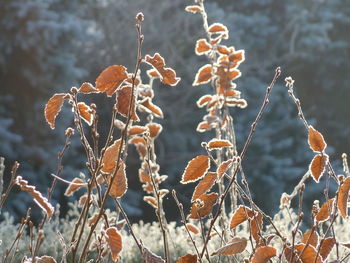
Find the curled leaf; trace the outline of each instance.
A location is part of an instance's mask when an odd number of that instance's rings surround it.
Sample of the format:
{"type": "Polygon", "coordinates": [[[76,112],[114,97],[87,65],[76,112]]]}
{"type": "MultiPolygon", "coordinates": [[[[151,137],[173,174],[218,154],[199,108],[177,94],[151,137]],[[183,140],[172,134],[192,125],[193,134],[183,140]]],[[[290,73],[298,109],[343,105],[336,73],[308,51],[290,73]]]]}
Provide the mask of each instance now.
{"type": "Polygon", "coordinates": [[[99,92],[91,83],[85,82],[80,86],[80,87],[78,91],[78,92],[88,94],[93,93],[97,93],[99,92]]]}
{"type": "Polygon", "coordinates": [[[181,183],[186,184],[190,182],[194,182],[198,180],[204,176],[210,167],[210,158],[207,156],[203,155],[199,155],[188,162],[188,163],[183,174],[182,173],[182,178],[181,183]]]}
{"type": "Polygon", "coordinates": [[[221,34],[226,35],[228,34],[228,30],[227,27],[220,23],[215,23],[211,25],[210,25],[208,29],[209,33],[214,34],[221,34]]]}
{"type": "Polygon", "coordinates": [[[220,254],[223,255],[232,255],[242,253],[245,249],[247,245],[247,239],[243,237],[242,238],[236,237],[234,237],[228,244],[218,249],[210,255],[212,256],[220,254]]]}
{"type": "Polygon", "coordinates": [[[191,6],[186,6],[185,10],[188,12],[195,13],[193,14],[198,13],[202,11],[202,8],[200,6],[196,5],[189,5],[191,6]]]}
{"type": "Polygon", "coordinates": [[[217,202],[218,194],[216,193],[211,193],[209,194],[204,194],[200,196],[194,204],[192,204],[189,218],[196,219],[202,218],[208,216],[211,212],[213,207],[216,203],[217,202]]]}
{"type": "Polygon", "coordinates": [[[144,195],[143,200],[153,207],[156,208],[158,208],[158,204],[157,199],[152,196],[145,196],[144,195]]]}
{"type": "Polygon", "coordinates": [[[57,116],[61,110],[64,101],[68,96],[69,98],[69,95],[65,93],[56,93],[58,94],[54,94],[49,100],[45,107],[45,118],[49,125],[50,125],[51,129],[54,129],[55,127],[55,120],[57,116]]]}
{"type": "Polygon", "coordinates": [[[338,208],[342,216],[342,217],[346,218],[348,215],[348,206],[347,208],[349,195],[350,185],[350,177],[347,177],[340,186],[339,189],[338,198],[337,202],[338,208]]]}
{"type": "Polygon", "coordinates": [[[163,128],[161,127],[163,126],[157,123],[149,123],[145,126],[148,128],[149,132],[149,137],[153,139],[157,138],[158,136],[161,132],[163,128]]]}
{"type": "Polygon", "coordinates": [[[82,119],[90,126],[92,125],[93,117],[92,109],[87,105],[83,102],[79,102],[77,105],[79,114],[82,119]]]}
{"type": "Polygon", "coordinates": [[[66,197],[67,196],[71,196],[78,190],[82,187],[86,185],[84,181],[80,178],[74,178],[72,182],[69,185],[65,192],[66,197]]]}
{"type": "Polygon", "coordinates": [[[217,149],[219,149],[225,147],[231,147],[233,146],[231,142],[227,140],[219,139],[212,139],[212,140],[208,142],[208,149],[212,150],[217,149]]]}
{"type": "Polygon", "coordinates": [[[127,72],[125,67],[120,65],[112,65],[103,70],[97,78],[96,81],[96,89],[101,92],[105,92],[109,97],[113,95],[113,94],[121,85],[128,77],[127,72]]]}
{"type": "Polygon", "coordinates": [[[151,113],[157,117],[162,118],[164,117],[161,108],[154,104],[153,103],[150,98],[146,98],[139,102],[139,104],[143,106],[142,109],[144,109],[146,112],[151,113]]]}
{"type": "Polygon", "coordinates": [[[148,130],[147,127],[135,125],[131,127],[128,130],[128,136],[131,136],[140,134],[144,133],[148,130]]]}

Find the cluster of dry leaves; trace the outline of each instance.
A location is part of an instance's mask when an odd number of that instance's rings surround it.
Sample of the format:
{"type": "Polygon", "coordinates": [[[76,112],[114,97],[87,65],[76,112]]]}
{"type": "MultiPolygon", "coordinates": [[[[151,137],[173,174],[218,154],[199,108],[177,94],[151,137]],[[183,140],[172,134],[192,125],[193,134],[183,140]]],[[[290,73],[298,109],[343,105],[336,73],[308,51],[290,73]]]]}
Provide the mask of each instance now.
{"type": "MultiPolygon", "coordinates": [[[[197,128],[197,132],[215,131],[214,138],[202,144],[206,154],[196,156],[188,162],[181,179],[182,184],[198,182],[191,197],[191,207],[187,217],[175,191],[171,192],[177,204],[192,252],[178,258],[177,263],[219,262],[221,257],[231,257],[234,263],[237,255],[244,254],[244,262],[258,263],[273,262],[322,263],[327,261],[332,249],[337,249],[337,263],[344,262],[350,254],[339,255],[338,246],[350,247],[350,243],[339,243],[332,226],[339,213],[342,218],[348,218],[348,199],[350,187],[350,175],[336,175],[326,152],[327,145],[321,133],[306,122],[298,99],[294,96],[292,78],[286,78],[288,91],[295,103],[306,128],[310,147],[315,153],[308,170],[292,194],[283,194],[281,198],[281,209],[289,209],[292,199],[296,196],[302,197],[306,179],[310,177],[318,184],[323,176],[328,180],[334,180],[339,187],[331,198],[328,189],[325,194],[326,200],[319,208],[316,204],[312,209],[312,226],[304,232],[300,228],[303,217],[301,210],[290,236],[284,236],[274,224],[273,220],[254,203],[241,164],[261,116],[269,101],[269,95],[281,71],[277,69],[273,80],[268,88],[261,108],[252,126],[246,142],[241,152],[237,150],[233,121],[229,107],[245,108],[247,104],[234,82],[241,74],[237,67],[244,61],[244,50],[237,50],[232,46],[226,46],[221,43],[230,36],[227,27],[219,23],[208,24],[207,17],[203,0],[197,0],[194,5],[187,6],[186,11],[201,15],[207,37],[196,41],[195,51],[197,55],[205,55],[209,61],[197,71],[193,86],[209,84],[213,91],[197,100],[197,107],[206,109],[206,113],[197,128]],[[216,234],[220,237],[222,245],[209,252],[208,245],[216,234]],[[236,229],[247,222],[249,237],[238,236],[236,229]],[[202,236],[202,244],[194,242],[194,235],[202,236]],[[279,249],[270,244],[272,240],[280,242],[279,249]],[[272,227],[274,233],[265,233],[267,226],[272,227]]],[[[130,73],[123,65],[112,65],[103,70],[94,84],[84,83],[78,88],[72,88],[70,92],[55,94],[50,98],[45,108],[45,118],[51,128],[55,129],[55,121],[65,101],[71,105],[74,118],[75,129],[79,134],[86,156],[89,174],[87,178],[77,177],[70,181],[65,194],[70,197],[80,190],[79,204],[81,213],[77,221],[65,253],[63,262],[88,262],[92,251],[96,252],[95,263],[111,258],[113,262],[122,261],[123,239],[120,228],[127,227],[141,253],[144,263],[171,262],[168,225],[163,208],[163,198],[170,192],[160,186],[168,177],[161,175],[155,149],[155,140],[162,131],[162,126],[154,120],[164,117],[162,109],[153,102],[154,95],[153,82],[158,78],[164,85],[175,86],[180,80],[173,69],[166,66],[164,59],[160,54],[142,56],[141,50],[143,39],[141,28],[143,17],[141,13],[136,16],[136,27],[138,39],[137,61],[135,69],[130,73]],[[149,250],[135,234],[120,201],[127,191],[126,161],[128,144],[135,146],[140,158],[139,179],[146,194],[143,199],[155,209],[163,239],[164,254],[160,257],[149,250]],[[99,118],[97,106],[93,104],[88,105],[80,98],[90,94],[99,94],[112,99],[111,119],[107,139],[102,145],[99,134],[99,118]],[[106,200],[114,199],[115,206],[124,220],[111,220],[105,212],[106,200]],[[142,82],[141,66],[151,67],[146,72],[148,82],[142,82]],[[89,210],[94,206],[98,211],[89,217],[89,210]],[[82,235],[88,227],[88,235],[82,235]]],[[[50,202],[52,192],[58,181],[68,182],[60,177],[64,152],[69,146],[74,129],[69,127],[66,131],[66,143],[59,155],[57,168],[47,199],[25,180],[13,172],[14,183],[30,194],[45,214],[39,229],[54,215],[54,209],[50,202]]],[[[45,236],[39,231],[26,262],[57,262],[53,257],[36,255],[45,236]]],[[[29,224],[30,220],[26,219],[22,225],[29,224]]]]}

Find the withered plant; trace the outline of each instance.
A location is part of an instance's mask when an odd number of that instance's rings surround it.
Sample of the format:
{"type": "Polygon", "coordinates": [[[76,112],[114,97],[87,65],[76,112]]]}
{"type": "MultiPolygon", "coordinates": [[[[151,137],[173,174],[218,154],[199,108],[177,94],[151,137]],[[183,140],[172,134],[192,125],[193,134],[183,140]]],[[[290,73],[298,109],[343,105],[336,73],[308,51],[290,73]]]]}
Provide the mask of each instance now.
{"type": "MultiPolygon", "coordinates": [[[[163,57],[157,53],[150,55],[142,55],[142,45],[144,38],[142,31],[143,13],[136,15],[137,46],[135,67],[131,72],[121,65],[112,65],[103,70],[97,78],[95,85],[85,82],[78,88],[72,87],[70,92],[54,94],[45,106],[45,118],[51,128],[55,129],[55,120],[65,101],[72,107],[74,126],[66,129],[66,141],[58,156],[56,172],[52,174],[53,180],[46,198],[17,173],[19,163],[13,165],[11,179],[0,200],[0,209],[15,185],[32,196],[34,200],[43,211],[43,219],[36,228],[30,220],[30,208],[20,225],[11,245],[1,259],[5,262],[11,262],[16,255],[19,241],[28,231],[30,239],[28,252],[21,262],[58,262],[51,255],[40,255],[40,248],[45,240],[44,227],[57,212],[50,202],[56,184],[60,182],[68,184],[65,194],[72,197],[78,190],[82,193],[77,202],[79,213],[70,237],[59,235],[62,245],[62,262],[123,262],[122,251],[129,249],[123,245],[123,228],[132,237],[139,251],[142,262],[149,263],[172,262],[185,263],[208,262],[249,262],[254,263],[277,262],[302,263],[348,262],[350,253],[342,248],[350,248],[350,241],[339,240],[335,224],[343,224],[348,216],[348,199],[350,187],[350,176],[346,155],[343,155],[344,176],[336,174],[326,151],[327,145],[322,134],[307,122],[301,104],[294,91],[294,81],[291,77],[285,78],[287,90],[298,111],[298,116],[306,127],[310,149],[316,154],[291,194],[283,193],[280,200],[280,210],[274,218],[266,214],[254,201],[243,167],[245,156],[263,114],[268,106],[271,92],[281,73],[281,69],[277,68],[267,89],[262,103],[243,146],[237,147],[234,120],[230,107],[246,108],[247,104],[234,81],[242,75],[238,68],[245,59],[244,50],[222,44],[229,38],[229,31],[225,25],[218,23],[209,23],[203,0],[196,0],[194,4],[186,7],[187,11],[201,16],[206,36],[195,43],[195,54],[207,57],[208,63],[199,68],[192,86],[205,85],[210,87],[210,92],[198,99],[197,106],[206,110],[203,120],[198,124],[197,132],[212,132],[212,139],[201,144],[206,154],[196,156],[188,162],[181,179],[182,184],[198,182],[192,193],[190,210],[187,214],[173,189],[172,194],[180,214],[182,226],[187,236],[182,240],[189,245],[185,255],[175,255],[171,248],[173,239],[163,206],[163,198],[170,192],[161,185],[168,177],[161,175],[155,148],[155,140],[162,131],[162,127],[155,119],[164,117],[162,109],[153,103],[154,94],[153,83],[158,79],[165,85],[176,86],[180,80],[173,69],[167,67],[163,57]],[[162,255],[155,255],[135,232],[121,201],[128,189],[126,170],[129,144],[136,148],[140,159],[139,178],[145,193],[144,201],[153,207],[157,216],[163,251],[162,255]],[[64,153],[69,149],[71,137],[77,132],[86,156],[86,167],[89,174],[85,177],[76,177],[71,182],[61,177],[64,153]],[[316,199],[311,209],[311,226],[305,230],[302,226],[304,216],[303,195],[308,178],[313,183],[319,183],[323,178],[326,182],[324,191],[325,201],[321,206],[316,199]],[[98,107],[94,104],[87,105],[80,97],[91,94],[106,96],[112,103],[109,131],[105,142],[100,139],[100,118],[98,107]],[[113,200],[117,217],[112,217],[107,211],[107,200],[113,200]],[[277,220],[283,213],[289,216],[282,226],[277,220]],[[292,200],[298,198],[295,213],[291,207],[292,200]],[[335,193],[330,190],[331,182],[337,185],[335,193]],[[150,67],[142,76],[144,66],[150,67]],[[142,80],[147,75],[147,81],[142,80]]],[[[2,191],[3,160],[0,158],[0,190],[2,191]]]]}

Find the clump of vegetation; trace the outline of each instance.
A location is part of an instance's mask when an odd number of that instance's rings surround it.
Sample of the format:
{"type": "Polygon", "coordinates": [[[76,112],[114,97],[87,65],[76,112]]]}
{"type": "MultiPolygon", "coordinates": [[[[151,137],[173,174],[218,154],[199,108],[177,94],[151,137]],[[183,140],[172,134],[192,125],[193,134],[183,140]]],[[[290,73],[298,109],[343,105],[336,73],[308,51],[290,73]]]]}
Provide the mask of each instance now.
{"type": "MultiPolygon", "coordinates": [[[[281,69],[277,68],[241,151],[237,148],[233,117],[230,112],[230,107],[246,108],[247,104],[234,81],[242,75],[238,68],[245,58],[244,51],[221,43],[229,37],[228,27],[219,23],[208,23],[204,0],[196,0],[194,4],[186,7],[186,11],[202,16],[206,37],[198,40],[195,48],[196,54],[206,56],[209,62],[199,69],[194,79],[193,86],[209,84],[212,91],[198,99],[197,106],[206,109],[206,114],[196,128],[198,132],[214,131],[213,139],[201,144],[206,153],[189,160],[181,179],[182,184],[198,182],[193,191],[190,212],[185,212],[175,190],[170,192],[161,186],[168,176],[161,175],[155,147],[155,142],[163,127],[155,119],[164,117],[162,109],[152,102],[154,97],[153,82],[158,79],[168,86],[176,86],[180,79],[160,54],[142,55],[143,36],[142,31],[143,13],[136,14],[137,47],[135,67],[131,72],[121,65],[112,65],[103,70],[97,78],[95,85],[85,82],[78,88],[72,87],[70,92],[53,94],[45,108],[45,118],[51,128],[55,129],[55,121],[65,101],[71,104],[75,126],[66,128],[66,141],[58,155],[57,168],[46,197],[17,173],[20,164],[14,163],[10,181],[1,197],[0,210],[15,185],[29,194],[43,211],[42,221],[35,227],[31,220],[31,207],[19,225],[15,226],[10,216],[5,213],[5,219],[1,225],[0,237],[3,262],[110,262],[188,262],[250,262],[254,263],[275,262],[319,263],[324,262],[346,262],[350,255],[349,233],[346,229],[350,177],[346,155],[343,156],[344,175],[336,175],[326,151],[327,145],[322,134],[308,123],[303,113],[301,104],[294,91],[294,81],[291,77],[285,78],[287,90],[298,111],[298,116],[305,126],[310,148],[315,154],[305,174],[290,194],[283,193],[280,199],[280,210],[273,218],[263,212],[254,201],[242,164],[259,122],[269,104],[270,95],[276,82],[281,74],[281,69]],[[140,158],[139,179],[145,192],[144,201],[153,207],[158,221],[152,224],[131,224],[120,200],[128,190],[126,170],[129,144],[136,148],[140,158]],[[86,166],[89,173],[68,181],[61,177],[64,155],[69,148],[73,133],[78,133],[86,155],[86,166]],[[311,224],[307,230],[302,225],[307,210],[303,206],[303,194],[306,187],[305,181],[310,178],[316,183],[326,179],[326,186],[324,190],[325,201],[321,205],[316,199],[310,212],[311,224]],[[107,140],[101,143],[98,108],[94,103],[86,104],[82,99],[90,94],[107,96],[112,102],[110,123],[107,140]],[[59,219],[59,209],[52,206],[50,202],[55,187],[58,182],[68,183],[65,195],[70,196],[80,194],[65,220],[59,219]],[[175,200],[181,219],[181,227],[167,220],[163,205],[163,198],[169,194],[175,200]],[[107,209],[107,200],[113,200],[115,208],[111,211],[107,209]],[[298,206],[295,212],[291,207],[292,200],[298,198],[298,206]],[[330,190],[331,182],[337,184],[336,192],[330,190]],[[147,75],[147,81],[142,80],[147,75]]],[[[0,189],[2,192],[4,166],[1,158],[0,163],[0,189]]]]}

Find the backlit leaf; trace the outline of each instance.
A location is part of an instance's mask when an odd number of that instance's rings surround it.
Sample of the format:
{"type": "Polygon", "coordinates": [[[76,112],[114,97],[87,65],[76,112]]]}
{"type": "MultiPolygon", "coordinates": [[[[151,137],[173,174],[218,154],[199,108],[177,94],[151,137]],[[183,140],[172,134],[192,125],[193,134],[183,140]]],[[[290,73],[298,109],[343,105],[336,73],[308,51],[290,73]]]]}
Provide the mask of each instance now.
{"type": "Polygon", "coordinates": [[[113,144],[108,147],[105,152],[102,159],[102,167],[101,171],[105,173],[109,173],[109,174],[113,173],[116,167],[116,163],[118,156],[120,145],[121,147],[120,139],[116,140],[115,140],[113,144]]]}
{"type": "Polygon", "coordinates": [[[336,242],[334,238],[332,237],[327,237],[329,238],[325,238],[322,243],[320,249],[320,254],[324,262],[325,261],[326,261],[336,242]]]}
{"type": "Polygon", "coordinates": [[[217,202],[218,194],[216,193],[211,193],[209,194],[204,194],[200,196],[197,200],[199,200],[199,202],[196,201],[194,204],[192,204],[189,218],[196,219],[202,218],[208,216],[211,212],[213,207],[216,203],[217,202]]]}
{"type": "Polygon", "coordinates": [[[234,213],[231,218],[230,223],[230,229],[232,229],[234,228],[245,221],[250,217],[252,217],[254,216],[254,212],[248,207],[243,205],[239,205],[239,206],[234,213]]]}
{"type": "Polygon", "coordinates": [[[99,92],[91,83],[85,82],[80,86],[80,87],[78,91],[78,92],[87,94],[94,93],[99,93],[99,92]]]}
{"type": "Polygon", "coordinates": [[[23,191],[27,192],[31,195],[38,206],[46,213],[49,218],[52,217],[52,216],[54,212],[54,207],[48,202],[47,198],[43,197],[41,193],[35,189],[35,186],[28,185],[28,182],[20,177],[22,176],[17,176],[14,183],[21,187],[19,188],[23,191]]]}
{"type": "Polygon", "coordinates": [[[228,160],[223,162],[218,166],[217,171],[217,175],[220,180],[222,177],[226,172],[232,165],[234,161],[234,159],[230,159],[228,160]]]}
{"type": "Polygon", "coordinates": [[[213,98],[213,96],[211,95],[206,95],[202,96],[202,97],[198,99],[196,103],[199,108],[201,108],[208,104],[213,98]]]}
{"type": "Polygon", "coordinates": [[[207,64],[203,66],[198,70],[198,71],[195,77],[195,79],[192,85],[195,86],[196,86],[210,82],[210,81],[212,78],[212,65],[208,64],[207,64]]]}
{"type": "Polygon", "coordinates": [[[260,235],[262,230],[263,224],[263,217],[261,213],[259,212],[254,216],[250,222],[250,230],[253,237],[256,242],[258,243],[260,239],[260,235]]]}
{"type": "Polygon", "coordinates": [[[128,136],[138,135],[144,133],[148,130],[147,127],[135,125],[131,127],[128,130],[128,136]]]}
{"type": "Polygon", "coordinates": [[[211,25],[210,25],[208,29],[209,33],[214,34],[228,34],[228,30],[227,27],[220,23],[215,23],[211,25]]]}
{"type": "Polygon", "coordinates": [[[126,175],[125,170],[125,164],[122,160],[121,162],[119,168],[113,181],[109,195],[113,197],[114,198],[119,198],[123,196],[126,192],[128,187],[126,175]]]}
{"type": "Polygon", "coordinates": [[[150,251],[147,247],[143,247],[143,251],[142,255],[144,263],[165,263],[165,261],[159,256],[150,251]]]}
{"type": "Polygon", "coordinates": [[[80,178],[74,178],[72,182],[69,185],[65,192],[66,197],[67,196],[71,196],[78,190],[82,187],[86,185],[84,181],[80,178]]]}
{"type": "Polygon", "coordinates": [[[178,258],[176,263],[197,263],[197,257],[199,256],[191,254],[188,254],[184,256],[178,258]]]}
{"type": "Polygon", "coordinates": [[[112,65],[103,70],[97,78],[96,81],[96,89],[101,92],[105,92],[108,96],[112,96],[113,94],[121,85],[128,77],[125,67],[120,65],[112,65]]]}
{"type": "Polygon", "coordinates": [[[257,248],[251,260],[251,263],[264,263],[268,262],[271,258],[277,255],[277,251],[274,247],[268,246],[262,246],[258,248],[257,248]]]}
{"type": "Polygon", "coordinates": [[[188,163],[183,174],[182,173],[182,178],[181,183],[186,184],[190,182],[193,182],[198,180],[204,176],[210,167],[210,158],[207,156],[203,155],[199,155],[188,162],[188,163]]]}
{"type": "Polygon", "coordinates": [[[232,255],[240,253],[242,253],[245,249],[247,245],[247,239],[243,237],[242,238],[236,237],[234,237],[228,244],[218,249],[210,255],[212,256],[220,254],[223,255],[232,255]]]}
{"type": "Polygon", "coordinates": [[[308,244],[313,246],[315,248],[317,247],[319,239],[319,236],[317,232],[316,231],[312,231],[312,229],[308,229],[303,235],[301,241],[302,243],[306,244],[308,242],[308,244]],[[309,240],[309,242],[307,241],[309,240]]]}
{"type": "Polygon", "coordinates": [[[88,224],[90,227],[95,224],[97,220],[99,217],[99,213],[97,212],[93,214],[88,220],[88,224]]]}
{"type": "Polygon", "coordinates": [[[342,216],[342,217],[346,218],[348,215],[348,206],[347,208],[349,195],[350,185],[350,177],[347,177],[340,186],[339,189],[338,198],[337,202],[338,208],[342,216]]]}
{"type": "Polygon", "coordinates": [[[315,217],[315,220],[320,223],[328,220],[330,216],[333,209],[333,206],[334,198],[333,198],[328,201],[329,202],[324,202],[318,212],[315,217]]]}
{"type": "Polygon", "coordinates": [[[149,123],[145,126],[148,128],[149,132],[149,137],[153,139],[157,138],[160,133],[161,133],[162,129],[162,125],[161,125],[157,123],[149,123]]]}
{"type": "Polygon", "coordinates": [[[79,114],[80,114],[80,117],[90,126],[92,125],[93,117],[92,109],[87,105],[83,102],[79,102],[77,105],[79,114]]]}
{"type": "Polygon", "coordinates": [[[107,242],[108,243],[111,253],[112,259],[115,263],[118,259],[119,254],[122,250],[123,245],[122,241],[122,237],[118,231],[116,227],[110,227],[106,230],[107,242]]]}
{"type": "Polygon", "coordinates": [[[55,127],[55,120],[57,116],[61,110],[62,106],[64,101],[69,95],[65,93],[56,93],[58,94],[54,94],[49,100],[45,107],[45,118],[49,125],[50,125],[51,129],[54,129],[55,127]]]}
{"type": "Polygon", "coordinates": [[[191,200],[193,202],[203,194],[209,191],[215,183],[217,176],[215,172],[208,172],[204,177],[198,184],[195,189],[191,200]]]}
{"type": "Polygon", "coordinates": [[[247,107],[247,103],[245,99],[239,99],[231,98],[226,100],[225,99],[225,104],[229,107],[237,107],[242,108],[242,109],[247,107]]]}
{"type": "Polygon", "coordinates": [[[145,56],[145,61],[149,64],[153,66],[155,70],[157,70],[161,77],[162,78],[160,78],[163,83],[171,86],[175,86],[180,80],[180,78],[176,77],[176,74],[174,70],[165,66],[165,62],[163,57],[158,53],[155,53],[153,57],[152,57],[148,55],[145,56]]]}
{"type": "Polygon", "coordinates": [[[316,154],[312,161],[309,168],[313,179],[314,179],[314,181],[318,183],[320,179],[324,173],[326,165],[328,161],[328,155],[326,154],[316,154]]]}
{"type": "MultiPolygon", "coordinates": [[[[129,86],[124,86],[120,89],[117,92],[117,109],[118,113],[125,117],[127,117],[129,112],[130,105],[130,101],[132,94],[132,86],[128,85],[129,86]]],[[[139,119],[136,113],[135,97],[133,101],[133,105],[131,108],[131,120],[135,121],[139,121],[139,119]]]]}
{"type": "Polygon", "coordinates": [[[187,223],[186,226],[189,231],[196,235],[200,233],[200,230],[194,225],[190,223],[187,223]]]}
{"type": "Polygon", "coordinates": [[[53,257],[49,256],[43,256],[39,257],[34,258],[36,259],[35,262],[38,263],[56,263],[56,261],[53,257]]]}
{"type": "Polygon", "coordinates": [[[320,152],[324,151],[327,145],[322,134],[315,129],[310,125],[308,129],[308,142],[309,144],[311,149],[316,152],[320,152]]]}
{"type": "Polygon", "coordinates": [[[153,207],[156,208],[158,207],[158,203],[156,198],[152,196],[145,196],[144,195],[143,200],[149,204],[153,207]]]}
{"type": "Polygon", "coordinates": [[[151,113],[157,117],[162,118],[164,117],[161,108],[154,104],[153,103],[150,98],[146,98],[139,102],[139,104],[143,106],[143,108],[146,112],[151,113]]]}
{"type": "Polygon", "coordinates": [[[189,6],[188,6],[184,9],[188,12],[195,13],[201,12],[202,10],[202,8],[200,6],[196,5],[191,5],[189,6]]]}
{"type": "Polygon", "coordinates": [[[208,147],[210,150],[217,149],[225,147],[231,147],[233,146],[231,142],[227,140],[217,139],[212,139],[212,140],[208,142],[208,147]]]}
{"type": "Polygon", "coordinates": [[[316,249],[312,246],[308,245],[307,247],[305,244],[301,243],[302,244],[296,244],[294,247],[298,253],[299,256],[302,262],[303,263],[315,263],[313,262],[319,263],[323,263],[323,261],[320,255],[319,254],[316,261],[315,261],[317,253],[316,249]],[[304,252],[301,254],[302,250],[304,252]]]}
{"type": "Polygon", "coordinates": [[[195,49],[195,53],[198,55],[202,55],[207,53],[211,51],[212,46],[208,43],[206,39],[200,39],[198,40],[197,40],[195,49]]]}

